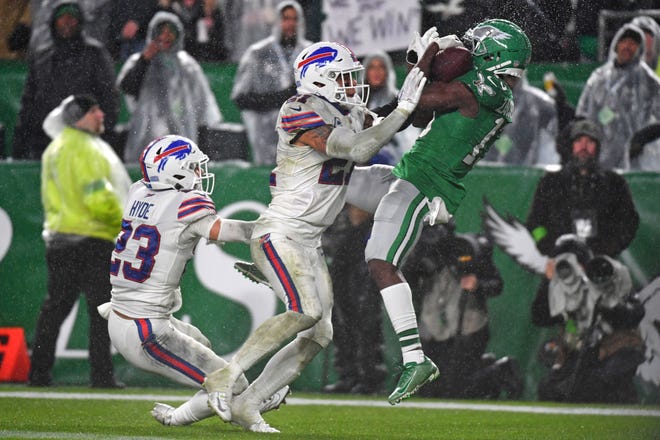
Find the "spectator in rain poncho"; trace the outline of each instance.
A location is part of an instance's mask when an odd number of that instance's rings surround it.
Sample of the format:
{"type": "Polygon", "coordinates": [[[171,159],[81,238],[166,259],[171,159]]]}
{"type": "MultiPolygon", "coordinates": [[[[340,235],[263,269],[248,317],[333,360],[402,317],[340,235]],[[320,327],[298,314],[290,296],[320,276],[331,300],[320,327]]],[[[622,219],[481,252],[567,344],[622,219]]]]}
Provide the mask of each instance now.
{"type": "MultiPolygon", "coordinates": [[[[369,86],[369,98],[366,106],[371,110],[384,106],[392,102],[397,97],[398,91],[396,87],[396,72],[393,66],[390,56],[384,51],[376,51],[366,56],[363,63],[365,67],[366,82],[369,86]]],[[[397,133],[388,144],[385,145],[371,160],[372,163],[380,163],[392,165],[396,165],[403,154],[411,148],[420,130],[410,125],[404,130],[397,133]]]]}
{"type": "Polygon", "coordinates": [[[241,116],[245,126],[252,153],[252,162],[257,165],[275,165],[278,138],[275,126],[281,103],[297,93],[294,81],[293,62],[300,51],[312,43],[304,39],[305,27],[303,12],[299,4],[294,1],[285,1],[278,4],[278,19],[273,27],[272,35],[251,45],[240,60],[232,92],[231,97],[241,111],[241,116]]]}
{"type": "MultiPolygon", "coordinates": [[[[660,80],[644,61],[643,57],[645,46],[643,30],[628,22],[617,32],[610,45],[608,61],[592,72],[580,97],[576,110],[576,115],[588,118],[598,123],[604,133],[600,155],[600,163],[605,169],[617,168],[626,170],[630,168],[629,151],[629,143],[634,134],[645,127],[660,121],[660,80]]],[[[653,154],[646,166],[660,170],[660,153],[653,154]]],[[[644,148],[650,152],[659,150],[653,143],[644,148]]]]}
{"type": "Polygon", "coordinates": [[[505,127],[502,134],[487,154],[484,160],[488,161],[527,166],[552,164],[556,164],[560,161],[555,146],[555,140],[558,130],[558,121],[555,100],[542,90],[529,84],[527,77],[525,74],[513,89],[514,106],[513,122],[505,127]]]}
{"type": "Polygon", "coordinates": [[[99,103],[105,115],[105,123],[106,133],[111,132],[117,120],[120,104],[118,92],[114,86],[115,78],[114,66],[108,52],[99,41],[89,37],[86,32],[86,18],[78,2],[70,0],[49,2],[49,8],[42,11],[48,14],[46,30],[41,37],[42,43],[30,52],[28,58],[28,71],[13,140],[13,158],[18,159],[39,160],[50,140],[41,127],[50,110],[58,106],[63,99],[72,94],[88,94],[93,96],[99,103]]]}
{"type": "Polygon", "coordinates": [[[137,162],[140,154],[148,143],[155,138],[171,133],[176,133],[197,142],[200,126],[212,126],[222,121],[222,116],[204,73],[198,62],[183,50],[183,27],[178,17],[171,13],[161,11],[157,13],[149,23],[147,45],[142,53],[133,54],[124,65],[119,73],[118,82],[120,90],[126,94],[126,102],[132,114],[124,154],[124,161],[128,163],[137,162]]]}
{"type": "Polygon", "coordinates": [[[652,17],[646,16],[637,16],[630,22],[644,31],[645,37],[645,61],[650,68],[660,77],[660,66],[659,62],[660,48],[660,25],[652,17]]]}
{"type": "MultiPolygon", "coordinates": [[[[96,39],[109,50],[107,46],[110,26],[111,28],[113,0],[77,0],[84,16],[84,34],[89,37],[96,39]]],[[[32,23],[29,41],[29,51],[33,53],[41,51],[45,47],[52,45],[52,39],[50,31],[50,22],[54,9],[64,2],[60,0],[43,0],[36,2],[31,0],[32,16],[32,23]],[[38,2],[38,6],[34,5],[38,2]]],[[[64,3],[71,3],[76,2],[76,0],[68,0],[64,3]]]]}
{"type": "Polygon", "coordinates": [[[228,51],[228,57],[230,61],[238,63],[250,45],[267,37],[271,34],[273,25],[278,23],[277,6],[281,0],[224,0],[222,6],[225,20],[224,37],[224,44],[228,51]]]}

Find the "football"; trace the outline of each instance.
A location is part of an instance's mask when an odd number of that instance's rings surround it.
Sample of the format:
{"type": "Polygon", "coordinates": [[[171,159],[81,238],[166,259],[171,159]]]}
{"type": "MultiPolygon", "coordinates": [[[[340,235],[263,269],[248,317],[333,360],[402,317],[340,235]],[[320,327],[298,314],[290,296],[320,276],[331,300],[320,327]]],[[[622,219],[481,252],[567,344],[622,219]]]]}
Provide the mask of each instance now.
{"type": "Polygon", "coordinates": [[[458,77],[468,72],[473,67],[472,58],[470,51],[464,47],[451,47],[438,52],[434,57],[431,66],[430,79],[434,81],[449,82],[458,77]]]}

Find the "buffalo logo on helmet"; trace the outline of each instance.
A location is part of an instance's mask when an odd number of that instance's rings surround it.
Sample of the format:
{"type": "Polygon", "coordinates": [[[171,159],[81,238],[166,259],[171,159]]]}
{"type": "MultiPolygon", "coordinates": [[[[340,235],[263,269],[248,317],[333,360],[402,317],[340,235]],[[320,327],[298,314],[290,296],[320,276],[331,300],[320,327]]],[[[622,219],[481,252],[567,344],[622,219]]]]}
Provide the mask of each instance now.
{"type": "MultiPolygon", "coordinates": [[[[192,151],[192,147],[189,142],[187,142],[181,139],[178,139],[168,144],[166,148],[158,152],[153,159],[153,165],[158,164],[157,171],[159,172],[163,171],[170,157],[174,157],[178,160],[184,160],[192,151]]],[[[144,179],[148,182],[156,182],[159,180],[158,175],[152,175],[150,176],[145,167],[147,166],[147,156],[151,149],[159,143],[163,137],[154,140],[144,151],[142,155],[141,166],[141,171],[144,179]]]]}
{"type": "MultiPolygon", "coordinates": [[[[335,60],[338,54],[338,50],[328,46],[323,46],[310,53],[302,60],[298,63],[297,68],[302,70],[300,72],[301,77],[304,77],[309,67],[313,65],[319,66],[323,66],[335,60]]],[[[357,62],[357,58],[351,50],[345,46],[341,45],[344,48],[350,53],[351,57],[354,62],[357,62]]]]}
{"type": "Polygon", "coordinates": [[[187,142],[183,140],[175,140],[169,144],[166,148],[154,157],[154,163],[158,163],[158,172],[162,171],[166,165],[167,161],[172,157],[178,160],[182,160],[186,158],[192,151],[192,146],[187,142]]]}

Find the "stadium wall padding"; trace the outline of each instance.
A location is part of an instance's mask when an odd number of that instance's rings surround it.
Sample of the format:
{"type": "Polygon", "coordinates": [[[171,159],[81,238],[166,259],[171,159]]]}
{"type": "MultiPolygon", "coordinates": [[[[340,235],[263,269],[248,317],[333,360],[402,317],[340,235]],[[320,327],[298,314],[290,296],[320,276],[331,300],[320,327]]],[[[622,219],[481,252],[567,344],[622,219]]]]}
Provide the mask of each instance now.
{"type": "MultiPolygon", "coordinates": [[[[33,338],[38,311],[46,293],[45,247],[41,235],[43,215],[40,199],[40,162],[0,162],[0,327],[23,326],[29,344],[33,338]]],[[[184,304],[176,316],[196,325],[209,337],[218,353],[225,356],[235,351],[257,323],[274,313],[283,307],[269,291],[240,277],[231,267],[234,259],[249,259],[248,247],[242,244],[227,244],[221,249],[214,245],[200,244],[183,277],[182,284],[184,304]]],[[[551,332],[531,325],[530,308],[539,280],[537,276],[527,272],[497,248],[494,257],[505,281],[502,296],[488,300],[491,316],[491,339],[489,347],[498,357],[509,355],[518,359],[525,376],[525,398],[534,399],[540,370],[536,357],[537,349],[551,332]]],[[[502,216],[512,215],[524,222],[538,180],[544,170],[536,168],[477,166],[466,180],[468,195],[456,214],[458,232],[480,231],[484,196],[502,216]]],[[[660,173],[628,173],[623,175],[630,185],[641,219],[637,236],[624,256],[632,271],[637,288],[659,274],[660,224],[658,220],[657,195],[660,191],[660,173]]],[[[216,175],[216,186],[213,196],[218,212],[229,217],[252,220],[269,201],[268,168],[215,163],[211,168],[216,175]]],[[[86,309],[83,300],[76,314],[64,325],[55,369],[56,383],[87,384],[89,368],[86,361],[87,327],[86,309]]],[[[335,380],[331,347],[319,355],[295,383],[295,389],[314,391],[335,380]]],[[[114,358],[118,377],[131,386],[172,386],[170,381],[136,370],[116,354],[114,358]]],[[[385,317],[386,359],[390,372],[387,387],[393,386],[400,355],[390,324],[385,317]]],[[[132,177],[138,178],[138,168],[129,168],[132,177]]]]}

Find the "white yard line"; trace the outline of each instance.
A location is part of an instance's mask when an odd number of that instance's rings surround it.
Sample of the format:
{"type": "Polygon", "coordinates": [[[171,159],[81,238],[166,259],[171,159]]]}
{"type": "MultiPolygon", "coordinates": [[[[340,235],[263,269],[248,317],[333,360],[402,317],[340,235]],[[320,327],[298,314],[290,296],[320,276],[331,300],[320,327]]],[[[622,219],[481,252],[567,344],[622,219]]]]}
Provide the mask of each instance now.
{"type": "MultiPolygon", "coordinates": [[[[491,404],[476,403],[438,402],[423,402],[407,401],[392,408],[407,408],[445,410],[463,410],[526,413],[547,414],[625,416],[660,417],[660,409],[645,409],[610,407],[604,408],[573,406],[555,406],[491,404]]],[[[186,401],[188,397],[180,395],[156,394],[117,394],[103,393],[37,392],[18,391],[14,392],[0,392],[0,398],[52,399],[89,400],[131,400],[154,401],[186,401]]],[[[312,399],[291,397],[286,399],[287,405],[330,406],[380,407],[392,407],[387,402],[371,400],[312,399]]]]}
{"type": "Polygon", "coordinates": [[[0,438],[34,439],[92,439],[115,440],[151,440],[162,439],[163,437],[129,436],[116,436],[104,434],[79,433],[65,432],[48,432],[26,431],[6,431],[0,430],[0,438]]]}

